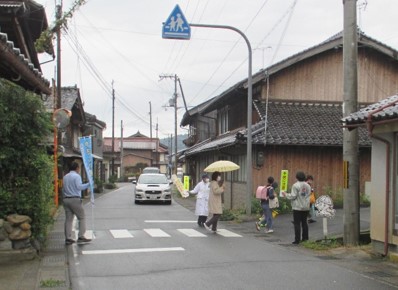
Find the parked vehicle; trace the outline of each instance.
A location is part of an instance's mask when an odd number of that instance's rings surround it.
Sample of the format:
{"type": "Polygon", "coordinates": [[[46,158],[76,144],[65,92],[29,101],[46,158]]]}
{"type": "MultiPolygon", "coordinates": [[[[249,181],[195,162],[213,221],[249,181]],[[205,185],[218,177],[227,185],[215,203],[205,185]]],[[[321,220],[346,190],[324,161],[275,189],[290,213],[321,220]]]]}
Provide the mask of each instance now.
{"type": "Polygon", "coordinates": [[[144,168],[142,173],[144,174],[149,173],[160,173],[160,169],[156,167],[148,167],[144,168]]]}
{"type": "Polygon", "coordinates": [[[160,201],[170,205],[172,201],[171,198],[171,183],[164,174],[154,173],[149,173],[147,174],[141,174],[137,181],[133,181],[133,184],[135,184],[134,191],[134,200],[135,204],[146,201],[149,202],[158,202],[160,201]]]}

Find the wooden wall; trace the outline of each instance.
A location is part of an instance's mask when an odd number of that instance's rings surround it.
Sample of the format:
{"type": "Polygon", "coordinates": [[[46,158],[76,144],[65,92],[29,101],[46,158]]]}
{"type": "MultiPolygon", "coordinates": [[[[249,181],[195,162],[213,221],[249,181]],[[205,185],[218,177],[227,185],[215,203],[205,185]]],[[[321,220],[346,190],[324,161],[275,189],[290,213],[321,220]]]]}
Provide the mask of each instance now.
{"type": "MultiPolygon", "coordinates": [[[[270,76],[270,94],[269,98],[285,100],[326,101],[339,102],[343,100],[343,68],[342,49],[337,49],[332,51],[328,51],[309,59],[303,61],[270,76]]],[[[398,93],[398,62],[374,50],[367,48],[360,48],[358,55],[358,101],[361,103],[372,103],[377,102],[387,97],[398,93]]],[[[266,98],[266,86],[264,85],[262,93],[262,98],[266,98]]]]}
{"type": "MultiPolygon", "coordinates": [[[[280,174],[283,169],[289,170],[289,188],[296,180],[295,175],[298,170],[314,176],[314,182],[316,189],[319,194],[325,193],[330,189],[337,191],[341,190],[343,185],[342,166],[342,148],[328,147],[280,146],[268,146],[263,149],[265,154],[265,162],[263,167],[253,169],[253,189],[265,183],[268,176],[273,176],[278,183],[280,182],[280,174]]],[[[364,193],[365,181],[370,181],[370,158],[371,160],[370,148],[366,148],[361,150],[359,154],[360,164],[360,192],[364,193]]]]}

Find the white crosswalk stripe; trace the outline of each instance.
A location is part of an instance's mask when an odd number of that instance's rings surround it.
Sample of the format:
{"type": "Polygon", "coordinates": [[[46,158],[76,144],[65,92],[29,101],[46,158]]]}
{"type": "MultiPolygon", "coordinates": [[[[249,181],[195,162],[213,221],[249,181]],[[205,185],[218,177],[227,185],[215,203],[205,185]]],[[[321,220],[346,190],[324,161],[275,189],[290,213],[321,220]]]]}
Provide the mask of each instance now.
{"type": "Polygon", "coordinates": [[[217,234],[222,236],[225,237],[242,237],[241,235],[237,234],[225,229],[218,229],[217,232],[217,234]]]}
{"type": "Polygon", "coordinates": [[[169,237],[171,236],[162,230],[158,228],[151,228],[149,229],[144,229],[144,231],[152,237],[169,237]]]}
{"type": "Polygon", "coordinates": [[[207,236],[200,232],[193,229],[178,229],[178,231],[189,237],[207,237],[207,236]]]}
{"type": "Polygon", "coordinates": [[[132,238],[133,236],[129,231],[124,229],[119,229],[121,230],[110,230],[111,233],[114,238],[132,238]]]}

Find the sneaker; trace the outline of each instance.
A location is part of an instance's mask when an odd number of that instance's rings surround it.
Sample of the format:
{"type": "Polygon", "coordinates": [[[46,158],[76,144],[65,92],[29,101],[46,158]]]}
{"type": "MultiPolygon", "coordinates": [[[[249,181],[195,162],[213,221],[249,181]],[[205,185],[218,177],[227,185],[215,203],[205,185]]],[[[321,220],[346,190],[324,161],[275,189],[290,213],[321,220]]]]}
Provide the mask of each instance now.
{"type": "Polygon", "coordinates": [[[272,230],[274,229],[268,229],[270,230],[265,230],[265,232],[266,234],[275,232],[272,230]]]}
{"type": "Polygon", "coordinates": [[[255,225],[257,231],[260,231],[260,226],[259,222],[256,222],[255,225]]]}
{"type": "Polygon", "coordinates": [[[212,230],[209,226],[208,227],[206,223],[204,223],[204,227],[207,229],[205,230],[212,231],[212,230]]]}
{"type": "Polygon", "coordinates": [[[76,242],[74,241],[76,240],[70,239],[66,239],[65,242],[66,245],[70,245],[76,242]]]}
{"type": "Polygon", "coordinates": [[[79,237],[77,241],[77,243],[82,244],[91,242],[91,239],[90,239],[83,237],[79,237]]]}

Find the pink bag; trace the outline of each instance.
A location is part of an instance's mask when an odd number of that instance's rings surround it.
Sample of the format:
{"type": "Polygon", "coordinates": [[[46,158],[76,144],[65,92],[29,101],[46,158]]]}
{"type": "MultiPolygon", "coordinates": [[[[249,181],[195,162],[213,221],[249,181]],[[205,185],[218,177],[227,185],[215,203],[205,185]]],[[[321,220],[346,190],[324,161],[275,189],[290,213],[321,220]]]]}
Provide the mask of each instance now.
{"type": "Polygon", "coordinates": [[[256,198],[259,199],[267,199],[267,187],[265,186],[258,186],[257,190],[256,191],[256,198]]]}

